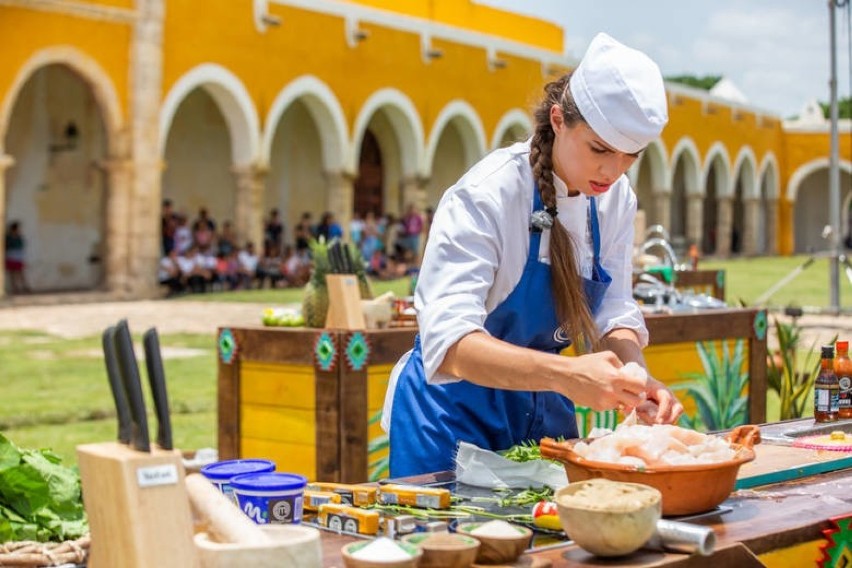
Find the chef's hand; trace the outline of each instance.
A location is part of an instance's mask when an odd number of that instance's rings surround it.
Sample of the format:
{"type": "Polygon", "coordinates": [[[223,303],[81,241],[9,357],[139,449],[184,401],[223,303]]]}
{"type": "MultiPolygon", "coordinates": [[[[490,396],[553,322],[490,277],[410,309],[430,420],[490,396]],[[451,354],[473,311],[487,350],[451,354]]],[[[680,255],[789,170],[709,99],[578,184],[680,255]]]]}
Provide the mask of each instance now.
{"type": "Polygon", "coordinates": [[[684,409],[682,405],[671,391],[661,382],[652,378],[648,378],[648,387],[645,393],[647,399],[636,407],[637,417],[643,422],[647,424],[671,424],[677,421],[684,409]]]}
{"type": "Polygon", "coordinates": [[[566,391],[564,394],[570,398],[578,405],[588,407],[595,411],[599,411],[617,408],[621,409],[634,408],[644,401],[644,396],[648,391],[648,379],[621,373],[622,361],[611,351],[604,351],[566,359],[572,366],[571,378],[563,383],[566,391]]]}

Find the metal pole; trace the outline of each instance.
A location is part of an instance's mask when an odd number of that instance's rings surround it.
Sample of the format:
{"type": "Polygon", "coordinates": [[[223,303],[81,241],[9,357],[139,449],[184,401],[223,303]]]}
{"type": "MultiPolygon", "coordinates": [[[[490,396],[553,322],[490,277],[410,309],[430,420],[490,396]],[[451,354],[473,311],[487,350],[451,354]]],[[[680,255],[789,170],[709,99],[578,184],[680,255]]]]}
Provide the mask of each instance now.
{"type": "Polygon", "coordinates": [[[830,24],[830,120],[831,124],[830,143],[829,188],[829,218],[832,230],[829,239],[829,243],[832,254],[830,258],[830,294],[831,308],[834,313],[840,313],[839,280],[839,257],[842,252],[840,248],[841,243],[840,232],[841,222],[839,176],[838,104],[837,97],[836,29],[835,6],[835,0],[829,0],[830,24]]]}

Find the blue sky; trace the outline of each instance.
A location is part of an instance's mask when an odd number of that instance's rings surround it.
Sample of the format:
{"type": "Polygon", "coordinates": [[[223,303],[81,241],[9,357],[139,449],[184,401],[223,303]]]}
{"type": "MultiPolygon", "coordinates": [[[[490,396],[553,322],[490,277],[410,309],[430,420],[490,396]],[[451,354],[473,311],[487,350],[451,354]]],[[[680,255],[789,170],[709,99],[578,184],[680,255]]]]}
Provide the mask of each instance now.
{"type": "MultiPolygon", "coordinates": [[[[580,58],[592,37],[599,31],[604,31],[630,46],[643,50],[657,62],[665,75],[723,75],[731,79],[754,106],[788,117],[798,113],[806,102],[812,99],[829,102],[830,34],[828,1],[822,0],[474,0],[478,2],[555,21],[565,29],[566,52],[576,58],[580,58]]],[[[838,61],[837,65],[838,97],[849,97],[848,28],[847,8],[836,9],[838,61]]]]}

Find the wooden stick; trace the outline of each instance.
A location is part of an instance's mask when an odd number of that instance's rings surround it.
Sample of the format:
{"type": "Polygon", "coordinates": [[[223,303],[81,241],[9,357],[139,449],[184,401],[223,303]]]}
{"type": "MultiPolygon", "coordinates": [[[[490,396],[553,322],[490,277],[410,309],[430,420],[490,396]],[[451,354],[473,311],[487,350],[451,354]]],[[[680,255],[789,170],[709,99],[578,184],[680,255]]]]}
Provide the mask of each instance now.
{"type": "Polygon", "coordinates": [[[194,473],[186,476],[186,485],[191,507],[194,515],[206,528],[212,540],[222,543],[233,543],[251,545],[270,543],[270,538],[222,493],[200,474],[194,473]]]}

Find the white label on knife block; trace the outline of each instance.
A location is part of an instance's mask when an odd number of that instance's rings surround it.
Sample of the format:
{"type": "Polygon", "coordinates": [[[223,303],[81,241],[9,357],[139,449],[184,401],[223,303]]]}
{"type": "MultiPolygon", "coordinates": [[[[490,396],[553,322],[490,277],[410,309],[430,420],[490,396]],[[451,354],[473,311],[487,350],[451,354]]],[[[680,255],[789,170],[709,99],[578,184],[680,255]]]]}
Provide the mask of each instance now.
{"type": "Polygon", "coordinates": [[[176,466],[173,463],[164,465],[143,467],[137,469],[137,479],[139,487],[150,487],[166,485],[173,485],[178,483],[178,474],[176,466]]]}

